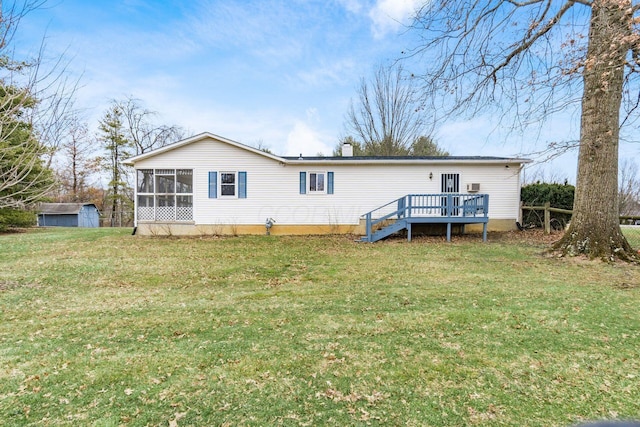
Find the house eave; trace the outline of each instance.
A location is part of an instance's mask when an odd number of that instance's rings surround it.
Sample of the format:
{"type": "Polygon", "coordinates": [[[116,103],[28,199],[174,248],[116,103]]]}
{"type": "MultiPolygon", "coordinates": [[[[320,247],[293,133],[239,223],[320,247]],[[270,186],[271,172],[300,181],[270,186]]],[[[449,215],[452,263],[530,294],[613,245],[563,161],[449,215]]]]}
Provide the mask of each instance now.
{"type": "Polygon", "coordinates": [[[146,153],[131,157],[123,161],[123,164],[133,166],[137,162],[156,156],[160,154],[169,152],[189,144],[208,139],[212,139],[253,153],[279,162],[284,162],[284,158],[272,154],[220,136],[209,132],[204,132],[157,149],[146,153]]]}

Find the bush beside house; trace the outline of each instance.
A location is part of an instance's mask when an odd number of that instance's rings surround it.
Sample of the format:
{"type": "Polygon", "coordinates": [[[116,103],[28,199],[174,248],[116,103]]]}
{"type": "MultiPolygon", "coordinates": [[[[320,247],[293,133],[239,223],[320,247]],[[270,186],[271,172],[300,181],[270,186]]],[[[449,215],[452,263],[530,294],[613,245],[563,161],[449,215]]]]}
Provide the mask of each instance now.
{"type": "MultiPolygon", "coordinates": [[[[555,208],[565,209],[569,210],[573,209],[575,187],[565,182],[564,184],[550,183],[542,183],[539,182],[523,186],[521,190],[521,200],[524,206],[542,206],[546,203],[555,208]]],[[[525,210],[523,213],[523,225],[533,225],[537,227],[543,227],[544,215],[542,211],[525,210]]],[[[563,228],[571,219],[571,214],[551,213],[551,222],[563,228]]]]}

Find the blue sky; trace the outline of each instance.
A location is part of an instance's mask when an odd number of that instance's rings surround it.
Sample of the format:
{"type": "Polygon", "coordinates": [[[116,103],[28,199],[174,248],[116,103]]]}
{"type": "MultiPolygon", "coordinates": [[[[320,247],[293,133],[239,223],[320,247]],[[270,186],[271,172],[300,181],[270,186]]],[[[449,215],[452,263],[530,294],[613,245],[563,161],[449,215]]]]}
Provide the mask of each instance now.
{"type": "Polygon", "coordinates": [[[129,0],[121,1],[51,0],[46,8],[27,15],[21,31],[24,44],[36,47],[44,33],[47,38],[47,51],[52,55],[65,51],[74,72],[83,74],[78,101],[93,116],[100,116],[110,99],[131,95],[142,100],[148,108],[159,112],[166,123],[181,125],[196,133],[208,131],[248,144],[261,142],[279,154],[314,154],[318,152],[330,153],[342,132],[343,118],[360,77],[368,75],[376,64],[396,59],[404,45],[401,22],[406,22],[413,7],[413,1],[366,2],[354,0],[294,1],[161,1],[129,0]]]}
{"type": "MultiPolygon", "coordinates": [[[[320,152],[329,155],[344,132],[344,117],[361,77],[369,77],[377,64],[388,64],[400,57],[402,51],[416,42],[405,27],[419,0],[225,0],[162,1],[140,0],[50,0],[45,7],[25,17],[16,39],[19,50],[35,52],[46,35],[47,55],[53,57],[64,52],[72,72],[81,77],[81,87],[77,95],[77,106],[85,109],[90,124],[93,128],[111,100],[132,96],[143,101],[146,107],[159,113],[162,123],[179,125],[194,133],[208,131],[250,145],[262,144],[280,155],[314,155],[320,152]]],[[[480,116],[470,120],[450,119],[437,126],[434,136],[439,145],[454,155],[489,155],[512,156],[523,155],[546,142],[550,134],[576,139],[577,126],[560,120],[538,134],[510,135],[495,129],[491,117],[480,116]]],[[[575,180],[575,154],[570,154],[542,167],[547,175],[575,180]]]]}

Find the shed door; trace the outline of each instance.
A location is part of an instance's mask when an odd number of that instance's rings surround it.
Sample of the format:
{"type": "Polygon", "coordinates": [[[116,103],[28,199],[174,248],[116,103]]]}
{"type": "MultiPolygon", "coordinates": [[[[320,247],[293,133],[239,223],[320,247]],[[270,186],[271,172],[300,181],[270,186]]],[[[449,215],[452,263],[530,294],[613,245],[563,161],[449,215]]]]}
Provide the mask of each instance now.
{"type": "Polygon", "coordinates": [[[98,227],[98,216],[94,213],[96,213],[95,209],[87,207],[83,207],[80,212],[80,222],[79,227],[93,228],[98,227]]]}

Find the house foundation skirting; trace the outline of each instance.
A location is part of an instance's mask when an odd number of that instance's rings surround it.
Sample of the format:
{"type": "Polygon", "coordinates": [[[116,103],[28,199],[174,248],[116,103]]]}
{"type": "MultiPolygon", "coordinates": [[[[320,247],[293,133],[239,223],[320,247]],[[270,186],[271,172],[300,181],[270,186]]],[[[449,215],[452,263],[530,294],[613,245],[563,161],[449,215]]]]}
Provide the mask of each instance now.
{"type": "MultiPolygon", "coordinates": [[[[208,225],[200,224],[145,222],[137,223],[137,230],[136,234],[141,235],[152,236],[156,235],[161,236],[196,236],[219,235],[224,236],[247,235],[265,235],[267,230],[264,224],[249,225],[223,224],[208,225]]],[[[361,230],[364,230],[364,226],[355,225],[279,225],[276,223],[269,229],[269,234],[274,235],[320,235],[343,234],[360,234],[361,230]]]]}
{"type": "MultiPolygon", "coordinates": [[[[488,232],[513,231],[517,229],[516,223],[517,219],[489,219],[487,226],[488,232]]],[[[482,233],[482,224],[469,224],[465,226],[465,233],[482,233]]]]}
{"type": "MultiPolygon", "coordinates": [[[[196,236],[219,235],[223,236],[246,235],[266,235],[266,229],[264,224],[247,225],[225,224],[217,224],[211,225],[174,222],[138,222],[136,234],[147,236],[196,236]]],[[[269,231],[271,235],[318,235],[349,234],[362,235],[366,234],[365,220],[361,220],[359,225],[347,224],[288,225],[274,224],[269,231]]],[[[490,219],[488,223],[488,231],[511,231],[516,229],[515,219],[490,219]]],[[[465,233],[482,233],[482,224],[467,224],[464,229],[465,233]]],[[[433,229],[437,234],[439,230],[433,229]]]]}

